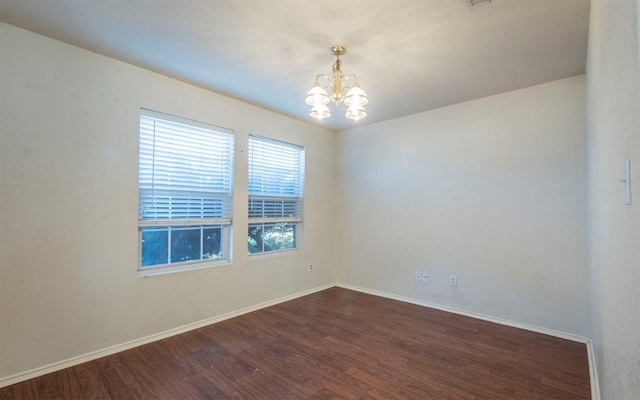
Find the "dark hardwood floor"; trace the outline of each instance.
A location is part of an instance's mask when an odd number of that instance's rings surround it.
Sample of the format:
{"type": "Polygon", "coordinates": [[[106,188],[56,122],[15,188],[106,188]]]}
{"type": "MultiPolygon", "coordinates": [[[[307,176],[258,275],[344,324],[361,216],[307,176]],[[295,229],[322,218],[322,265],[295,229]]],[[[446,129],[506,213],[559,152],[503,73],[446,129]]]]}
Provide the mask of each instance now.
{"type": "Polygon", "coordinates": [[[2,399],[194,399],[201,398],[224,399],[590,399],[588,360],[585,345],[540,334],[339,288],[327,290],[133,349],[4,388],[0,391],[2,399]]]}

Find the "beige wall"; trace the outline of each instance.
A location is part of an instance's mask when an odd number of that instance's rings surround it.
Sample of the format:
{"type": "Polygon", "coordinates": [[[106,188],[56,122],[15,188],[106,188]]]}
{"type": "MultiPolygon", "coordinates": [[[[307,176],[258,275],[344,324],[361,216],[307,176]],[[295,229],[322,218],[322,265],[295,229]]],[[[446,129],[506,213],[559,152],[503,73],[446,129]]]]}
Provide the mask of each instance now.
{"type": "Polygon", "coordinates": [[[640,5],[637,1],[613,1],[592,1],[591,6],[588,60],[587,64],[589,161],[589,198],[591,291],[592,295],[592,333],[597,356],[602,399],[637,399],[640,394],[640,179],[640,73],[639,34],[638,16],[640,5]],[[628,158],[632,163],[632,205],[625,205],[625,186],[620,180],[624,177],[625,162],[628,158]]]}
{"type": "Polygon", "coordinates": [[[585,336],[595,334],[604,398],[622,397],[639,391],[638,359],[639,331],[638,208],[620,205],[622,161],[638,154],[638,75],[637,24],[629,2],[593,2],[588,77],[579,76],[347,131],[338,134],[6,25],[1,24],[0,90],[0,378],[338,281],[445,306],[585,336]],[[236,140],[234,261],[231,266],[140,279],[137,273],[137,125],[140,106],[233,129],[236,140]],[[305,145],[307,166],[304,246],[300,251],[277,257],[247,258],[246,253],[246,143],[249,132],[305,145]],[[594,319],[589,327],[587,275],[587,214],[589,214],[594,319]],[[585,87],[589,88],[590,206],[587,212],[585,87]],[[430,284],[415,283],[415,271],[429,272],[430,284]],[[448,286],[448,275],[458,275],[458,288],[448,286]],[[314,273],[306,272],[308,262],[314,262],[314,273]]]}
{"type": "Polygon", "coordinates": [[[575,77],[350,130],[340,134],[339,177],[339,202],[338,281],[444,306],[580,335],[588,336],[587,249],[585,95],[585,76],[575,77]],[[427,272],[430,276],[429,284],[415,282],[415,271],[427,272]],[[458,286],[454,288],[447,283],[450,273],[458,276],[458,286]]]}
{"type": "Polygon", "coordinates": [[[1,46],[0,191],[0,377],[5,377],[83,354],[334,282],[334,237],[335,133],[164,77],[159,75],[3,24],[0,33],[1,46]],[[137,176],[138,114],[140,106],[236,130],[233,265],[147,278],[137,277],[137,176]],[[306,187],[304,249],[286,255],[248,259],[246,253],[247,195],[246,143],[250,132],[306,146],[306,187]],[[314,272],[307,272],[307,262],[314,262],[314,272]]]}

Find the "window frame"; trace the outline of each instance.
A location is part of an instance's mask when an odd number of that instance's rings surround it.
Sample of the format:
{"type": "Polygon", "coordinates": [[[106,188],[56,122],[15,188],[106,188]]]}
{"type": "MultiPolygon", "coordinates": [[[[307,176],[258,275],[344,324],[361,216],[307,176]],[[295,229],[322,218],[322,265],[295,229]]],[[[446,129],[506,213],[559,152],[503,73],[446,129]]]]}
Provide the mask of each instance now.
{"type": "Polygon", "coordinates": [[[269,250],[264,250],[264,241],[260,252],[251,252],[249,241],[247,245],[247,257],[266,257],[300,250],[302,246],[304,214],[305,186],[306,150],[304,146],[264,136],[249,133],[247,162],[248,166],[248,185],[247,192],[248,196],[247,213],[248,217],[247,232],[248,242],[251,238],[250,231],[252,227],[271,225],[293,226],[294,247],[269,250]],[[252,194],[252,159],[253,155],[251,141],[253,140],[279,146],[290,149],[294,149],[297,153],[298,168],[296,169],[295,196],[256,194],[252,194]],[[251,216],[254,199],[266,202],[261,206],[268,209],[267,202],[282,202],[283,215],[285,208],[290,207],[295,203],[293,207],[297,212],[292,216],[269,216],[255,217],[251,216]]]}
{"type": "MultiPolygon", "coordinates": [[[[232,262],[233,206],[235,156],[234,152],[235,136],[233,130],[169,114],[141,108],[138,123],[138,236],[138,272],[142,277],[228,265],[232,262]],[[158,198],[151,189],[151,199],[167,197],[169,217],[157,217],[158,208],[143,206],[143,197],[148,203],[149,193],[148,183],[141,183],[143,162],[155,164],[157,160],[155,152],[155,142],[153,156],[142,159],[142,132],[143,118],[149,119],[197,130],[202,134],[213,133],[210,145],[217,151],[216,156],[221,157],[222,162],[218,177],[223,180],[224,190],[202,190],[200,200],[200,215],[210,213],[211,209],[205,205],[206,200],[220,206],[220,217],[207,216],[193,218],[191,209],[198,210],[198,207],[187,206],[186,214],[188,218],[173,217],[171,209],[176,196],[171,194],[172,190],[158,189],[158,198]],[[221,256],[214,258],[202,258],[183,261],[171,262],[172,232],[200,228],[199,257],[203,257],[205,229],[220,229],[219,248],[221,256]],[[155,228],[161,231],[167,228],[167,263],[143,266],[143,234],[155,228]],[[155,212],[155,216],[147,218],[142,217],[150,209],[155,212]],[[216,142],[222,143],[222,147],[217,147],[216,142]]],[[[191,189],[183,190],[178,196],[192,196],[196,193],[191,189]]],[[[152,171],[151,186],[156,185],[155,166],[152,171]]],[[[172,149],[169,153],[174,156],[180,152],[172,149]]],[[[186,167],[183,171],[178,167],[177,172],[188,171],[186,167]]],[[[176,165],[179,161],[172,160],[176,165]]],[[[202,157],[196,161],[203,161],[202,157]]],[[[194,176],[189,174],[190,179],[194,176]]]]}

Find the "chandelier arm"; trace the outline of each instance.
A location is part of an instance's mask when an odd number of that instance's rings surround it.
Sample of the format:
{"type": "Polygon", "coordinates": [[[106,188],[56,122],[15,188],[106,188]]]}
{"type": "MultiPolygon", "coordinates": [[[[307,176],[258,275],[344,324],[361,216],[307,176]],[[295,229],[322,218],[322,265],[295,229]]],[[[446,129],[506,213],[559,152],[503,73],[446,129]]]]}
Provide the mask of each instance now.
{"type": "Polygon", "coordinates": [[[333,83],[332,81],[327,75],[323,74],[318,74],[315,81],[316,81],[316,83],[320,84],[320,78],[324,78],[324,79],[326,82],[327,86],[323,86],[324,89],[330,89],[330,88],[333,83]]]}
{"type": "Polygon", "coordinates": [[[343,78],[343,82],[349,80],[349,79],[353,79],[353,83],[354,84],[342,86],[344,90],[348,90],[352,88],[353,86],[358,84],[358,80],[356,75],[354,74],[349,74],[343,78]]]}

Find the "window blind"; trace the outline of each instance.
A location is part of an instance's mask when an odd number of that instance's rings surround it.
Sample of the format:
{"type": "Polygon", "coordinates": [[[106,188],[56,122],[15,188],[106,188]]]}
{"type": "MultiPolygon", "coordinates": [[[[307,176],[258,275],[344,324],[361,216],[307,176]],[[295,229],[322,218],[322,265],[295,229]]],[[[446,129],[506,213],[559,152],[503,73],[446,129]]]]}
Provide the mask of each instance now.
{"type": "Polygon", "coordinates": [[[250,135],[249,140],[249,180],[248,184],[249,198],[249,222],[289,222],[302,221],[303,209],[305,154],[303,147],[258,136],[250,135]]]}
{"type": "Polygon", "coordinates": [[[141,110],[140,122],[139,177],[139,215],[140,225],[177,225],[192,222],[211,224],[230,224],[232,215],[233,164],[233,132],[224,129],[147,110],[141,110]]]}

